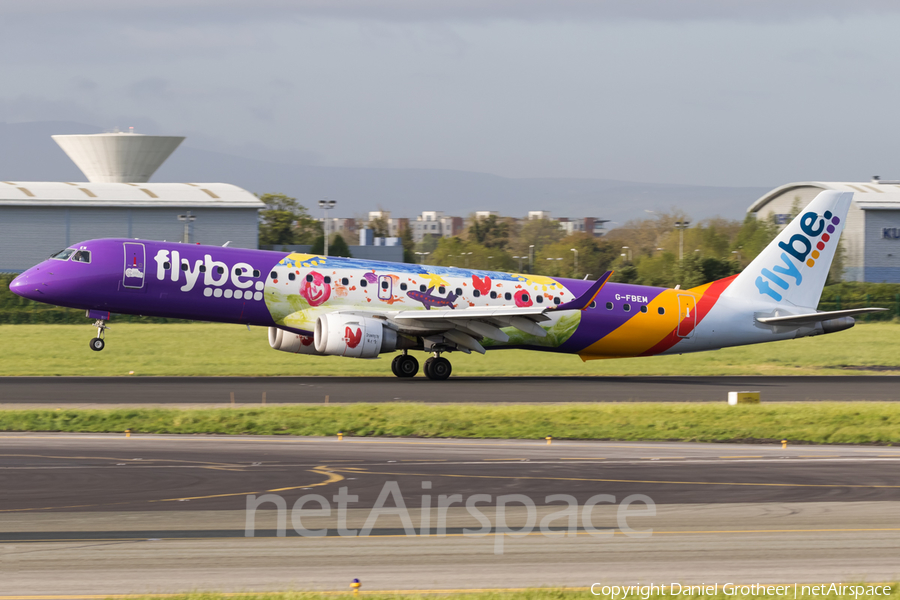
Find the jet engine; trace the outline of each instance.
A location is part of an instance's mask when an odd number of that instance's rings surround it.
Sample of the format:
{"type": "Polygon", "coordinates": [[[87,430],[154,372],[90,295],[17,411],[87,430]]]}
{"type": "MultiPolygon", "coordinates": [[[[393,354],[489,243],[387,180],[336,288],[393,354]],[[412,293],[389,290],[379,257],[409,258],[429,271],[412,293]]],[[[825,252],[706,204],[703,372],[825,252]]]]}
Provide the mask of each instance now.
{"type": "Polygon", "coordinates": [[[321,354],[363,358],[375,358],[381,353],[391,352],[399,348],[415,346],[415,341],[398,335],[396,331],[386,326],[382,320],[354,315],[337,313],[329,313],[319,317],[316,323],[314,338],[316,351],[321,354]]]}
{"type": "Polygon", "coordinates": [[[319,355],[320,353],[316,351],[313,336],[305,336],[275,327],[268,327],[268,338],[271,348],[282,351],[293,353],[319,355]]]}

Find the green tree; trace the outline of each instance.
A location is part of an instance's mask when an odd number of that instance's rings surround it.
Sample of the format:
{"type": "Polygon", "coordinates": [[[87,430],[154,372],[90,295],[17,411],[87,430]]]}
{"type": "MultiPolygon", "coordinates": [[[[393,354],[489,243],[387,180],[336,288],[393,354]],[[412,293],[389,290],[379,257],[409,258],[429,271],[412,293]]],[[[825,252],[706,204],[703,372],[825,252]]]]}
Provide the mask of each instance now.
{"type": "Polygon", "coordinates": [[[407,226],[400,234],[401,242],[404,249],[404,262],[409,263],[416,263],[415,249],[416,245],[413,239],[411,228],[407,226]]]}
{"type": "Polygon", "coordinates": [[[547,219],[535,219],[524,222],[518,232],[511,241],[509,246],[514,255],[529,257],[532,250],[529,246],[534,245],[535,256],[546,246],[560,241],[565,235],[558,222],[547,219]]]}
{"type": "Polygon", "coordinates": [[[384,238],[389,237],[389,224],[387,219],[383,216],[380,216],[369,221],[366,225],[366,227],[373,230],[373,237],[379,237],[384,238]]]}
{"type": "MultiPolygon", "coordinates": [[[[339,234],[335,234],[330,237],[328,252],[329,256],[344,257],[351,257],[350,249],[343,237],[339,234]]],[[[324,236],[320,235],[313,242],[310,253],[315,254],[324,254],[324,236]]]]}
{"type": "Polygon", "coordinates": [[[306,208],[297,202],[295,198],[289,197],[284,194],[273,194],[269,193],[257,197],[267,206],[259,214],[259,245],[299,244],[310,243],[316,234],[321,235],[321,224],[309,216],[306,208]]]}
{"type": "Polygon", "coordinates": [[[485,218],[477,218],[473,219],[468,231],[468,235],[469,239],[485,247],[492,248],[504,249],[509,245],[510,231],[510,226],[508,221],[499,218],[495,215],[490,215],[485,218]]]}

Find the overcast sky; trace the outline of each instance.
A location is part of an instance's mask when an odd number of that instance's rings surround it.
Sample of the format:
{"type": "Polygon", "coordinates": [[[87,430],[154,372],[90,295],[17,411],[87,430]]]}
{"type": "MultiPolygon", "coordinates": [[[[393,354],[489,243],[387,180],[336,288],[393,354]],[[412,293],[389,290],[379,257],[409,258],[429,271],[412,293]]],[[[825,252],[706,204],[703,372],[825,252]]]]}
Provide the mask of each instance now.
{"type": "Polygon", "coordinates": [[[507,0],[216,1],[0,0],[0,121],[73,120],[109,128],[135,126],[139,132],[188,135],[186,144],[249,156],[322,165],[464,169],[514,177],[589,177],[651,182],[767,187],[804,179],[865,179],[874,174],[899,179],[900,79],[896,76],[900,45],[900,3],[884,1],[659,0],[655,1],[507,0]]]}

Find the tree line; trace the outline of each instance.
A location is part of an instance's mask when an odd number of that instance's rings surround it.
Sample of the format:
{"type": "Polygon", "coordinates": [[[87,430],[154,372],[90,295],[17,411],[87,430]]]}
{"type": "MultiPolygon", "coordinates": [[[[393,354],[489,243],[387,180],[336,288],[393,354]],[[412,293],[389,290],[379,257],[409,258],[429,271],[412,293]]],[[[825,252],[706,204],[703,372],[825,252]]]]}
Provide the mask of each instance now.
{"type": "MultiPolygon", "coordinates": [[[[480,269],[529,273],[550,276],[594,279],[608,270],[614,270],[612,281],[654,286],[689,288],[739,273],[775,238],[779,230],[773,219],[761,220],[749,213],[743,221],[714,218],[691,223],[689,216],[675,209],[667,212],[649,212],[647,217],[628,221],[597,239],[590,233],[566,233],[559,222],[547,219],[521,220],[493,215],[482,218],[469,217],[467,229],[460,236],[448,237],[428,235],[415,244],[409,227],[401,235],[405,262],[480,269]]],[[[281,194],[266,194],[259,197],[267,206],[260,214],[259,237],[261,245],[312,244],[312,253],[322,253],[324,241],[321,222],[311,217],[306,209],[294,199],[281,194]]],[[[329,243],[329,255],[349,256],[349,249],[340,235],[332,234],[329,243]]],[[[830,272],[829,283],[839,282],[842,269],[842,252],[840,248],[830,272]]],[[[364,223],[382,237],[388,236],[388,224],[384,218],[364,223]]]]}

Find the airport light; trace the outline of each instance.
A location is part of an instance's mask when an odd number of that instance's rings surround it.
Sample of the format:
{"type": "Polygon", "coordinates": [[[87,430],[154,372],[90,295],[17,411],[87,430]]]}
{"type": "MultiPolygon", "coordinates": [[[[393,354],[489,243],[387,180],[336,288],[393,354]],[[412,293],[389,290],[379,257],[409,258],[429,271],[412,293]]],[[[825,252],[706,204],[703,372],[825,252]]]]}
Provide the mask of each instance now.
{"type": "Polygon", "coordinates": [[[683,234],[684,230],[690,225],[690,221],[676,221],[674,225],[678,229],[680,234],[679,243],[679,260],[683,262],[683,234]]]}
{"type": "Polygon", "coordinates": [[[525,256],[514,256],[511,258],[518,259],[518,271],[521,272],[522,270],[522,260],[526,258],[525,256]]]}
{"type": "Polygon", "coordinates": [[[572,248],[570,249],[574,254],[574,261],[573,274],[578,271],[577,270],[578,252],[576,248],[572,248]]]}
{"type": "Polygon", "coordinates": [[[421,258],[430,254],[430,252],[420,252],[416,251],[415,254],[419,256],[419,264],[422,264],[423,260],[423,258],[421,258]]]}
{"type": "Polygon", "coordinates": [[[632,258],[633,258],[632,252],[629,246],[623,246],[622,248],[625,252],[622,253],[622,256],[626,256],[627,254],[627,258],[628,262],[632,262],[632,258]]]}
{"type": "Polygon", "coordinates": [[[328,229],[328,219],[327,215],[329,210],[333,209],[336,205],[336,201],[326,198],[318,202],[319,207],[323,209],[323,225],[324,247],[324,256],[327,257],[328,253],[329,234],[328,229]]]}
{"type": "Polygon", "coordinates": [[[534,249],[535,245],[533,244],[529,246],[529,268],[530,272],[533,272],[534,268],[534,249]]]}
{"type": "Polygon", "coordinates": [[[193,215],[191,211],[187,211],[187,213],[185,214],[178,215],[178,220],[184,222],[183,243],[190,243],[190,227],[192,222],[196,220],[196,215],[193,215]]]}

